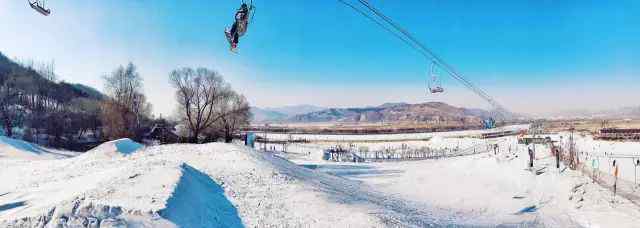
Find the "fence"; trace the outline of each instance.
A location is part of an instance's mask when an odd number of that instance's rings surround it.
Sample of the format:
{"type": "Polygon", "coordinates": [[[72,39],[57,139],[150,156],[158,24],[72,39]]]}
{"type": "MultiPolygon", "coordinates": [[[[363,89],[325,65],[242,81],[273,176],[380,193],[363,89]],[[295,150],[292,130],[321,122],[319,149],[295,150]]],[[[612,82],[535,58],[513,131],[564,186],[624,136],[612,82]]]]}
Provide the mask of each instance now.
{"type": "Polygon", "coordinates": [[[570,145],[571,141],[567,142],[562,147],[555,147],[559,149],[561,155],[561,159],[566,166],[579,171],[590,178],[601,186],[612,191],[612,195],[613,197],[614,185],[616,183],[616,195],[621,196],[627,199],[637,206],[640,206],[640,185],[638,185],[637,169],[636,162],[639,157],[633,156],[618,156],[614,155],[600,156],[593,156],[586,152],[578,149],[574,146],[570,145]],[[615,160],[619,167],[619,171],[628,173],[633,172],[633,181],[627,179],[623,179],[620,174],[617,179],[612,173],[612,161],[615,160]],[[628,159],[633,159],[634,163],[632,167],[625,165],[621,166],[622,162],[628,159]],[[594,159],[596,160],[598,165],[594,167],[592,163],[594,159]],[[602,168],[609,166],[610,169],[602,170],[602,168]]]}
{"type": "Polygon", "coordinates": [[[447,158],[453,157],[470,155],[482,153],[490,151],[492,147],[487,144],[477,144],[465,149],[453,149],[449,148],[443,149],[439,149],[426,147],[416,148],[389,149],[376,151],[358,150],[348,150],[340,148],[335,148],[324,150],[323,159],[326,160],[338,162],[374,162],[397,161],[404,161],[421,160],[447,158]]]}

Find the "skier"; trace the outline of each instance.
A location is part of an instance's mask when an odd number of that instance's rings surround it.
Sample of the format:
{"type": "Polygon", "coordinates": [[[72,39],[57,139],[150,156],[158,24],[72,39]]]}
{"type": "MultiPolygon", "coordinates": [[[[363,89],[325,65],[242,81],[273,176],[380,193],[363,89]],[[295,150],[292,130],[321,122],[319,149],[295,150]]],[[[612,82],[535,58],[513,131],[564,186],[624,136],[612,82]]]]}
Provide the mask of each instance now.
{"type": "Polygon", "coordinates": [[[613,193],[613,202],[615,202],[615,196],[617,192],[617,187],[618,173],[618,165],[616,164],[616,160],[613,161],[614,173],[614,178],[613,193]]]}
{"type": "Polygon", "coordinates": [[[533,168],[534,151],[533,150],[530,146],[528,149],[529,161],[529,167],[532,168],[533,168]]]}
{"type": "Polygon", "coordinates": [[[236,50],[240,36],[244,35],[246,31],[248,25],[249,15],[251,8],[246,3],[242,3],[241,7],[237,11],[235,15],[235,21],[230,30],[225,30],[226,37],[230,43],[232,52],[236,50]]]}
{"type": "Polygon", "coordinates": [[[595,183],[597,180],[598,169],[599,163],[596,157],[595,156],[592,160],[593,176],[593,182],[595,183]]]}
{"type": "Polygon", "coordinates": [[[558,170],[560,167],[560,152],[558,148],[555,148],[556,164],[558,170]]]}

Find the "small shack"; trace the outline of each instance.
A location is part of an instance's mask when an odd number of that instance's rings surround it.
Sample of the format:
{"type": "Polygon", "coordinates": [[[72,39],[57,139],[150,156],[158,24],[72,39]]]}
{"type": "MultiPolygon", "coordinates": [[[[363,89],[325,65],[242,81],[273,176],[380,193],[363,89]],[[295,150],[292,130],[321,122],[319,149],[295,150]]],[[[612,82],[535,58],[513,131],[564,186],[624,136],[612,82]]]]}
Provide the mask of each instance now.
{"type": "Polygon", "coordinates": [[[145,134],[145,138],[159,141],[161,145],[162,144],[166,144],[175,143],[179,142],[180,137],[176,134],[173,131],[173,129],[169,129],[166,124],[155,124],[150,130],[149,132],[145,134]]]}

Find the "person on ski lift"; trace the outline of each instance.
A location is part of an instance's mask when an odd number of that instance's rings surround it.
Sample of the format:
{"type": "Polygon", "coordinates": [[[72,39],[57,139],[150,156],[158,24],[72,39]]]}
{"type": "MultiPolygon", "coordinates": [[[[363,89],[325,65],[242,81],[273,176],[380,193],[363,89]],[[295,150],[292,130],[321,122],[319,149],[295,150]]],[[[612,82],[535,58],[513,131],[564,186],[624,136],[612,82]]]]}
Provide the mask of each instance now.
{"type": "Polygon", "coordinates": [[[245,33],[238,30],[246,30],[246,27],[248,23],[249,12],[249,8],[246,3],[242,3],[241,7],[238,10],[235,15],[235,21],[229,33],[231,36],[231,45],[232,49],[238,48],[237,47],[239,37],[241,34],[239,33],[245,33]]]}

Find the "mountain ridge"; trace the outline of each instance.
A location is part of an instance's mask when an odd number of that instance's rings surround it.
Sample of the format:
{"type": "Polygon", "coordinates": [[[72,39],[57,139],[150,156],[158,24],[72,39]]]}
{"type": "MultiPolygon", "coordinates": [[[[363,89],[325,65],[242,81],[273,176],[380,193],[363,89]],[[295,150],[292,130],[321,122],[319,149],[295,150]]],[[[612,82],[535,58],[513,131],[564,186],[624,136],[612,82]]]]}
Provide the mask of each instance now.
{"type": "Polygon", "coordinates": [[[487,111],[479,109],[472,109],[457,107],[441,102],[427,102],[425,103],[412,104],[404,103],[387,103],[373,107],[351,108],[331,108],[319,111],[304,114],[296,115],[288,119],[289,122],[302,123],[325,122],[431,122],[435,123],[451,121],[472,122],[479,122],[487,118],[491,117],[491,113],[487,111]]]}

